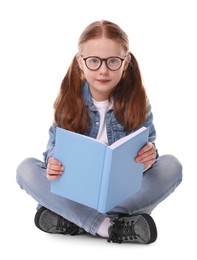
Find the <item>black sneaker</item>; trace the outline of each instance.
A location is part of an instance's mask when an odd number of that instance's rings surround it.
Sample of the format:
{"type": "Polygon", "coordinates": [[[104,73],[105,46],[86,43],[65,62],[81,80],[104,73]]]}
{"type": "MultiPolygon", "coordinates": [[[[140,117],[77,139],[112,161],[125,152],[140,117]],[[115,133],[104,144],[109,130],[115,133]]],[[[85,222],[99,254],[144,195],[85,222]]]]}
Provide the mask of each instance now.
{"type": "Polygon", "coordinates": [[[124,242],[128,242],[144,244],[149,244],[155,242],[157,238],[157,229],[154,221],[150,215],[146,214],[140,214],[142,215],[125,216],[121,216],[113,221],[114,224],[110,227],[109,228],[109,235],[108,242],[120,243],[124,242]]]}
{"type": "Polygon", "coordinates": [[[34,221],[36,226],[41,230],[48,233],[59,234],[79,235],[82,234],[86,233],[85,230],[79,227],[73,223],[65,219],[59,215],[49,210],[44,207],[41,207],[36,213],[34,221]]]}

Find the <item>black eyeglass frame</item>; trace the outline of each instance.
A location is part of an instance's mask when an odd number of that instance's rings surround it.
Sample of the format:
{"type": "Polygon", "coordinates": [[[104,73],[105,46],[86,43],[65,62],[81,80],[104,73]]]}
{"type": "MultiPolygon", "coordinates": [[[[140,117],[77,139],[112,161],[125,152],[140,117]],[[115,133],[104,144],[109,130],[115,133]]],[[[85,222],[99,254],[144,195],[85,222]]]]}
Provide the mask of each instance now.
{"type": "Polygon", "coordinates": [[[81,55],[81,57],[85,62],[86,67],[90,70],[92,71],[96,71],[97,70],[102,66],[103,62],[104,61],[107,68],[112,71],[116,71],[120,69],[122,65],[124,60],[125,60],[126,56],[123,58],[121,58],[117,56],[112,56],[105,59],[101,59],[100,57],[96,56],[89,56],[85,58],[81,55]],[[89,58],[96,58],[100,60],[100,64],[98,68],[94,69],[89,68],[86,62],[86,60],[89,58]],[[114,58],[119,58],[117,59],[121,60],[121,64],[120,64],[119,68],[118,68],[114,70],[109,68],[107,62],[110,58],[111,59],[114,58]]]}

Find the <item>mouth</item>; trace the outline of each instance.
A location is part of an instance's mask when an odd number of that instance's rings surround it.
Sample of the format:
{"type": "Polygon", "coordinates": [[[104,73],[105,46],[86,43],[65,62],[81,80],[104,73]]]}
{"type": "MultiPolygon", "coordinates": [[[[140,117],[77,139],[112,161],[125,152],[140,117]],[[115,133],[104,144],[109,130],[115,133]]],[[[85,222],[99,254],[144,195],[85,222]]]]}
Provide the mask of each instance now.
{"type": "Polygon", "coordinates": [[[110,82],[110,80],[104,79],[99,79],[97,80],[99,83],[103,83],[104,84],[110,82]]]}

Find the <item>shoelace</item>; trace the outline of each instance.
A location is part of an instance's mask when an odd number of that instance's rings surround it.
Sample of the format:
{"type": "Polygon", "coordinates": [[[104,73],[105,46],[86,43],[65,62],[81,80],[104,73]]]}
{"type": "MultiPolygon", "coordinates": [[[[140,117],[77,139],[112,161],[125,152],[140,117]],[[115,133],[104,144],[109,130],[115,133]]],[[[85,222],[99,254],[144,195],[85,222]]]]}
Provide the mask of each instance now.
{"type": "Polygon", "coordinates": [[[121,221],[116,219],[114,222],[113,228],[110,235],[108,239],[108,242],[112,241],[113,242],[121,243],[123,241],[129,240],[133,240],[137,239],[137,236],[134,229],[134,223],[133,221],[129,222],[121,221]]]}
{"type": "Polygon", "coordinates": [[[74,234],[78,233],[78,226],[72,223],[60,216],[58,216],[57,224],[56,229],[57,231],[58,229],[61,233],[66,234],[74,235],[74,234]]]}

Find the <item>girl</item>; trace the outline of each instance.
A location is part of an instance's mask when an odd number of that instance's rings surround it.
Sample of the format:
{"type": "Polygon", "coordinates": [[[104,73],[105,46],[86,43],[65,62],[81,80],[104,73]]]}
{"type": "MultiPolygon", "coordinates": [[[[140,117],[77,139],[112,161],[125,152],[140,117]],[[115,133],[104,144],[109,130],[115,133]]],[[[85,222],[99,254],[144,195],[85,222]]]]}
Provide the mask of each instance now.
{"type": "Polygon", "coordinates": [[[159,156],[155,144],[156,134],[151,107],[145,91],[137,61],[129,49],[129,44],[127,35],[117,24],[105,20],[93,22],[83,31],[79,39],[78,50],[62,82],[60,90],[54,104],[54,121],[49,130],[49,139],[46,151],[44,153],[44,163],[34,158],[26,158],[17,168],[17,181],[21,188],[27,191],[38,203],[38,207],[35,217],[35,225],[44,232],[74,235],[88,233],[93,235],[107,238],[107,242],[131,242],[147,244],[155,242],[157,238],[157,230],[154,220],[150,215],[153,209],[162,201],[169,196],[182,181],[182,167],[180,162],[172,155],[159,156]],[[136,193],[125,201],[105,214],[101,214],[96,210],[56,195],[50,192],[50,181],[61,177],[64,170],[63,165],[53,157],[55,141],[56,126],[75,132],[96,138],[109,145],[117,140],[142,126],[149,127],[149,142],[137,153],[136,162],[145,164],[142,185],[140,191],[136,193]]]}

